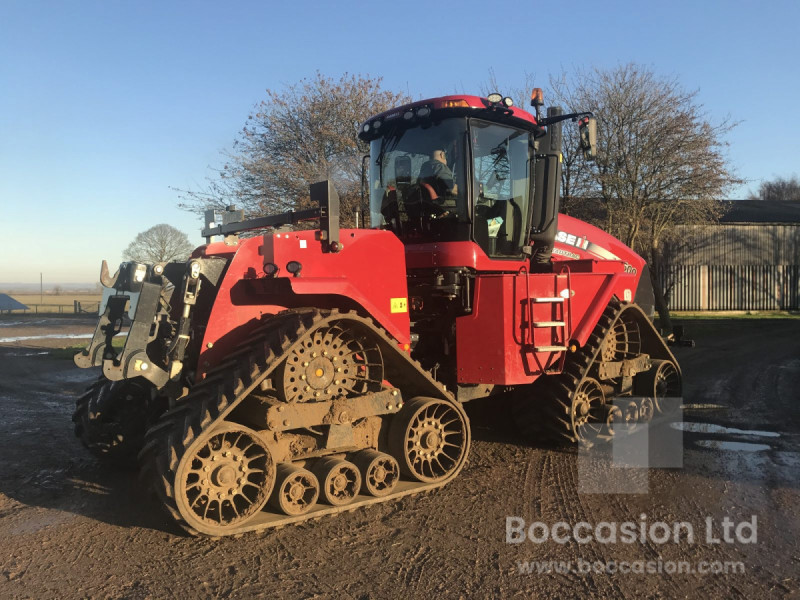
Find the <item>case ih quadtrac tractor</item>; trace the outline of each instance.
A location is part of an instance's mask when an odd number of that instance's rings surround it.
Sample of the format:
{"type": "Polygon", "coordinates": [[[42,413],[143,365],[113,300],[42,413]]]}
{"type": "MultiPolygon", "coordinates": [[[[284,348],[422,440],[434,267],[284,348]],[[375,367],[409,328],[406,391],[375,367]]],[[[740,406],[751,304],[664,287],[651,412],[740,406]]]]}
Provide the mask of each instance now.
{"type": "Polygon", "coordinates": [[[75,359],[80,367],[102,366],[102,375],[79,401],[74,418],[77,436],[96,454],[123,463],[139,460],[143,476],[173,518],[188,532],[219,536],[298,522],[439,487],[456,477],[470,454],[470,424],[462,404],[478,398],[514,407],[516,421],[527,434],[590,444],[611,436],[624,424],[647,421],[664,410],[664,398],[680,396],[681,377],[678,365],[645,313],[652,308],[652,289],[643,259],[604,231],[558,213],[563,120],[578,120],[584,155],[593,154],[595,122],[588,114],[563,115],[556,107],[534,115],[514,107],[509,99],[494,93],[487,98],[463,95],[415,102],[372,117],[361,126],[359,136],[370,145],[367,185],[370,228],[339,229],[338,197],[329,182],[311,185],[311,198],[320,208],[247,220],[232,207],[216,222],[213,212],[206,215],[205,243],[184,263],[153,264],[123,263],[114,277],[103,264],[101,317],[92,341],[75,359]],[[319,229],[292,229],[293,223],[319,218],[319,229]],[[130,322],[123,346],[111,341],[130,322]]]}

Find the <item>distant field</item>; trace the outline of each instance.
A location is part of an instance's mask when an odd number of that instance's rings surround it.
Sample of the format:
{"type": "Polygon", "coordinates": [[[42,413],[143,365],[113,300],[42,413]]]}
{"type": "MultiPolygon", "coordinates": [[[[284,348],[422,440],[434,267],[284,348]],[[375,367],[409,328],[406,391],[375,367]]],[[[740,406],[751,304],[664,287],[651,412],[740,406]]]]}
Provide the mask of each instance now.
{"type": "MultiPolygon", "coordinates": [[[[8,294],[13,298],[29,307],[28,314],[33,313],[73,313],[74,300],[81,303],[83,310],[97,311],[97,307],[102,295],[97,293],[74,293],[54,294],[8,294]]],[[[20,314],[22,311],[15,311],[15,314],[20,314]]]]}

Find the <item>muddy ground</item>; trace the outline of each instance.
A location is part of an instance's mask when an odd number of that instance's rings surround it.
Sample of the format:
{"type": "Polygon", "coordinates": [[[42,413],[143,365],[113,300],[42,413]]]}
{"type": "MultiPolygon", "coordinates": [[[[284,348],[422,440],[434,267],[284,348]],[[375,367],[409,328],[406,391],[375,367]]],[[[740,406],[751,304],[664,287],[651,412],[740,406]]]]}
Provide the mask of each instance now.
{"type": "MultiPolygon", "coordinates": [[[[179,534],[139,486],[134,473],[114,471],[96,462],[72,435],[70,416],[77,395],[95,375],[45,353],[58,342],[49,337],[0,343],[0,598],[322,597],[327,598],[463,597],[748,598],[799,597],[800,535],[800,321],[724,321],[688,323],[698,347],[676,350],[685,374],[685,422],[722,426],[686,425],[682,469],[625,469],[611,464],[608,450],[584,463],[576,450],[542,447],[518,438],[502,418],[490,430],[476,421],[487,407],[474,407],[474,441],[469,463],[457,480],[436,493],[396,501],[312,523],[234,539],[195,539],[179,534]],[[511,516],[548,525],[611,522],[689,522],[695,529],[695,541],[657,543],[650,537],[632,542],[506,543],[506,518],[511,516]],[[750,523],[756,516],[757,542],[710,543],[705,537],[706,518],[712,518],[714,537],[722,539],[722,519],[750,523]],[[582,463],[595,465],[592,481],[645,482],[647,493],[588,493],[582,463]],[[686,561],[692,569],[745,570],[738,573],[667,573],[671,561],[686,561]],[[533,565],[534,574],[525,574],[526,561],[565,561],[533,565]],[[604,573],[615,568],[656,573],[604,573]]],[[[89,333],[92,323],[57,319],[47,323],[10,325],[0,320],[0,339],[62,333],[89,333]]],[[[752,531],[743,528],[743,540],[752,540],[752,531]]]]}

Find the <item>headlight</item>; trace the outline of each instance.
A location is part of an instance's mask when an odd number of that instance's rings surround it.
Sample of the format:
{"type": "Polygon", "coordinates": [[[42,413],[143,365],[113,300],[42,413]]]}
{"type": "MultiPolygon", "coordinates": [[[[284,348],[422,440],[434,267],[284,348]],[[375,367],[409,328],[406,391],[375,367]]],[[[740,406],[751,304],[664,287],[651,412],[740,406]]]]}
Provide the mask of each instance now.
{"type": "Polygon", "coordinates": [[[135,283],[142,283],[146,277],[147,271],[147,266],[142,264],[137,264],[134,272],[133,279],[135,283]]]}

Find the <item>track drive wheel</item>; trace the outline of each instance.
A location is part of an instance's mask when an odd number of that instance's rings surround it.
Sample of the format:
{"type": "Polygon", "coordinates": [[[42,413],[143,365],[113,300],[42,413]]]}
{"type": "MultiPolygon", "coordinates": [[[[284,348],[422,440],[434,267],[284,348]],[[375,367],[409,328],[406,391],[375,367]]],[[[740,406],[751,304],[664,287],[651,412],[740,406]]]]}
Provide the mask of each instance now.
{"type": "Polygon", "coordinates": [[[680,407],[682,394],[682,382],[680,373],[674,363],[669,360],[657,359],[652,361],[652,367],[648,371],[638,374],[634,380],[635,392],[640,396],[652,398],[656,414],[665,415],[674,415],[680,407]]]}
{"type": "Polygon", "coordinates": [[[357,466],[348,461],[334,458],[323,458],[314,466],[313,471],[319,480],[321,491],[321,498],[327,503],[334,506],[343,506],[353,501],[360,491],[361,485],[361,475],[357,466]]]}
{"type": "Polygon", "coordinates": [[[353,457],[353,462],[358,467],[362,477],[363,489],[372,496],[379,497],[390,494],[397,484],[400,478],[400,468],[396,459],[388,454],[371,450],[362,450],[353,457]]]}
{"type": "Polygon", "coordinates": [[[276,470],[271,453],[254,431],[235,423],[226,423],[201,434],[187,449],[181,458],[175,474],[175,501],[181,516],[189,527],[212,536],[229,534],[233,528],[243,524],[261,510],[270,496],[275,482],[276,470]]]}
{"type": "Polygon", "coordinates": [[[294,516],[306,513],[316,504],[320,491],[319,481],[315,475],[306,469],[287,463],[280,463],[277,468],[277,481],[269,502],[271,506],[287,515],[294,516]]]}
{"type": "Polygon", "coordinates": [[[461,407],[447,401],[433,398],[417,397],[406,403],[400,413],[395,416],[389,429],[389,447],[392,454],[398,461],[401,470],[404,474],[422,482],[438,482],[455,475],[463,466],[469,451],[470,441],[470,430],[468,420],[461,407]]]}
{"type": "Polygon", "coordinates": [[[101,459],[122,467],[133,468],[137,466],[136,458],[143,445],[145,431],[150,423],[157,417],[160,411],[154,388],[149,382],[140,378],[118,381],[111,381],[102,376],[76,401],[76,408],[72,417],[75,434],[90,452],[101,459]]]}
{"type": "Polygon", "coordinates": [[[334,324],[315,331],[298,345],[287,357],[278,375],[282,397],[287,402],[326,401],[344,395],[356,395],[380,390],[384,376],[383,358],[375,342],[367,336],[358,335],[350,329],[339,324],[334,324]]]}

